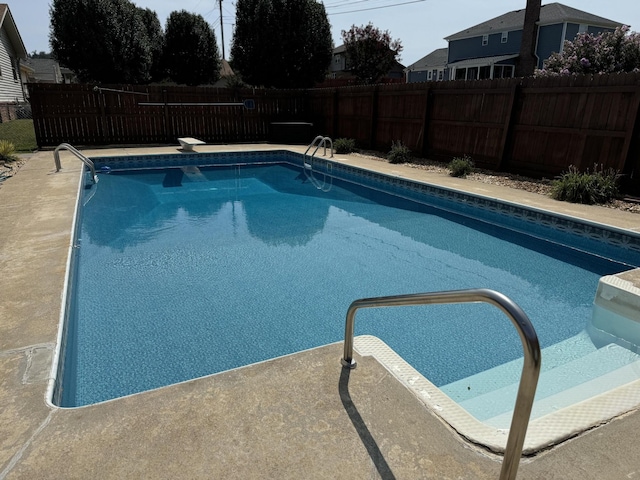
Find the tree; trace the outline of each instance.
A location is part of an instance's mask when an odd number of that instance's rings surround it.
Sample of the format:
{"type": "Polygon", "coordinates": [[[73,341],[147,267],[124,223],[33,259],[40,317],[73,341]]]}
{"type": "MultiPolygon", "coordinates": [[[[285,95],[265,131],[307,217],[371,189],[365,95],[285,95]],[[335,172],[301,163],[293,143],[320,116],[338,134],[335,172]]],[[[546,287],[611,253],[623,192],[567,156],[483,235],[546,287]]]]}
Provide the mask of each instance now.
{"type": "Polygon", "coordinates": [[[33,59],[51,59],[52,57],[52,53],[48,53],[44,51],[39,51],[33,50],[28,56],[33,59]]]}
{"type": "Polygon", "coordinates": [[[331,31],[324,5],[314,0],[238,0],[236,4],[236,22],[231,51],[232,65],[246,83],[259,86],[279,88],[307,88],[322,80],[325,76],[332,57],[332,46],[331,31]]]}
{"type": "Polygon", "coordinates": [[[544,63],[544,68],[536,71],[535,76],[575,75],[580,74],[602,74],[632,72],[640,72],[640,34],[633,32],[629,32],[629,26],[618,27],[614,32],[604,32],[597,35],[586,33],[578,34],[573,42],[565,41],[562,53],[553,53],[544,63]]]}
{"type": "Polygon", "coordinates": [[[156,13],[148,8],[144,9],[139,8],[139,12],[143,23],[146,29],[146,35],[148,39],[150,51],[152,59],[150,69],[151,81],[158,81],[164,79],[165,75],[163,68],[164,32],[156,13]]]}
{"type": "Polygon", "coordinates": [[[81,81],[108,83],[145,83],[149,81],[152,56],[150,44],[139,9],[128,0],[53,0],[50,9],[50,43],[54,57],[63,65],[73,70],[81,81]]]}
{"type": "Polygon", "coordinates": [[[382,32],[371,24],[358,27],[354,25],[347,31],[342,30],[342,36],[346,50],[347,64],[353,73],[360,82],[367,84],[375,83],[388,72],[400,58],[400,53],[403,48],[399,39],[392,40],[389,31],[382,32]]]}
{"type": "Polygon", "coordinates": [[[172,12],[167,21],[165,35],[164,64],[170,79],[179,84],[196,85],[214,83],[220,78],[220,59],[215,34],[211,28],[202,16],[182,10],[172,12]]]}

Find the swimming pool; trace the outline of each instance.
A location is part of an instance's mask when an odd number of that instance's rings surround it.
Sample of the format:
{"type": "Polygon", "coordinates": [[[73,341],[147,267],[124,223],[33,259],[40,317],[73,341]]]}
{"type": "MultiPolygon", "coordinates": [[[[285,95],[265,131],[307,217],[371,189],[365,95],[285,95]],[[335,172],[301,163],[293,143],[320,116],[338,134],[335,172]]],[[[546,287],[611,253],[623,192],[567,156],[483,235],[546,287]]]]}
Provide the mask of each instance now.
{"type": "MultiPolygon", "coordinates": [[[[71,279],[64,357],[54,401],[63,406],[87,405],[342,340],[345,310],[353,299],[372,296],[479,287],[495,289],[513,298],[530,317],[544,346],[558,350],[550,364],[543,355],[543,368],[567,364],[604,346],[596,346],[585,330],[591,317],[593,299],[600,277],[640,265],[640,242],[633,236],[560,217],[361,170],[333,162],[319,161],[314,165],[323,188],[318,189],[301,170],[301,156],[286,151],[248,154],[160,156],[96,160],[99,167],[109,164],[113,173],[100,175],[100,183],[82,191],[82,204],[71,279]]],[[[499,372],[492,378],[508,378],[504,371],[516,371],[521,348],[513,327],[491,307],[474,305],[400,309],[359,313],[358,334],[379,337],[414,368],[483,421],[490,422],[506,412],[486,409],[487,379],[485,372],[499,372]]],[[[634,361],[633,351],[614,352],[612,364],[628,365],[634,361]]],[[[514,394],[504,391],[500,395],[512,409],[514,394]]],[[[540,390],[554,393],[541,379],[540,390]]]]}

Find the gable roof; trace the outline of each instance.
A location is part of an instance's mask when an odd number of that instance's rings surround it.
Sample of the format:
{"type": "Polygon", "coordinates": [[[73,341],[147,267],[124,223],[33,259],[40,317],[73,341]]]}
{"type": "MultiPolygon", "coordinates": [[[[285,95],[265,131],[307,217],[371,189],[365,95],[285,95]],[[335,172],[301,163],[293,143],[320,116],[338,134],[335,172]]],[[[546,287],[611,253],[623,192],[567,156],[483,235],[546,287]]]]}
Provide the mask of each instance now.
{"type": "Polygon", "coordinates": [[[0,29],[4,28],[18,58],[27,58],[27,52],[16,25],[8,5],[0,3],[0,29]]]}
{"type": "Polygon", "coordinates": [[[448,48],[444,48],[436,49],[427,55],[423,57],[407,67],[408,70],[419,70],[424,69],[428,67],[439,66],[445,66],[448,60],[448,48]]]}
{"type": "Polygon", "coordinates": [[[33,75],[35,82],[40,82],[59,83],[62,79],[62,73],[59,64],[55,59],[37,58],[30,58],[23,62],[33,69],[33,75]]]}
{"type": "MultiPolygon", "coordinates": [[[[595,15],[558,3],[553,3],[545,5],[541,5],[540,18],[537,25],[547,25],[567,22],[613,28],[623,25],[621,23],[595,15]]],[[[524,23],[525,9],[512,11],[479,24],[444,38],[448,41],[480,36],[486,34],[508,31],[519,30],[523,28],[524,23]]]]}

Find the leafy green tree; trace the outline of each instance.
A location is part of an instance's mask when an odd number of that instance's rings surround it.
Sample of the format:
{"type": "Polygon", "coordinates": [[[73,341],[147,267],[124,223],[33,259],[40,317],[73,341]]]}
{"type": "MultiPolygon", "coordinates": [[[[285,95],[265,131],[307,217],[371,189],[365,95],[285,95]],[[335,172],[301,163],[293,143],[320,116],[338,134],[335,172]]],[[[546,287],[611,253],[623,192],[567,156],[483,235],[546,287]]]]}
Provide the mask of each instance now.
{"type": "Polygon", "coordinates": [[[179,84],[196,85],[214,83],[220,78],[220,59],[215,35],[212,29],[201,15],[193,14],[183,10],[172,12],[167,21],[165,33],[164,64],[170,79],[179,84]]]}
{"type": "Polygon", "coordinates": [[[144,9],[139,8],[139,12],[143,23],[146,29],[146,35],[148,39],[150,51],[152,59],[150,70],[151,80],[156,81],[162,80],[166,76],[163,67],[164,36],[164,32],[156,13],[148,8],[144,9]]]}
{"type": "Polygon", "coordinates": [[[52,53],[48,53],[44,51],[39,51],[34,50],[29,54],[29,58],[38,59],[51,59],[52,57],[52,53]]]}
{"type": "Polygon", "coordinates": [[[592,74],[602,74],[632,72],[640,72],[640,34],[635,32],[629,32],[629,26],[618,27],[614,32],[604,32],[597,35],[586,33],[578,34],[573,42],[565,41],[562,53],[554,53],[545,61],[543,69],[536,70],[535,76],[546,76],[592,74]]]}
{"type": "Polygon", "coordinates": [[[252,85],[277,88],[308,88],[324,78],[331,61],[332,47],[331,31],[324,5],[314,0],[238,0],[236,4],[236,22],[231,51],[231,62],[234,69],[239,72],[245,82],[252,85]]]}
{"type": "Polygon", "coordinates": [[[53,0],[50,9],[50,42],[54,57],[62,64],[74,71],[81,81],[108,83],[147,83],[151,78],[150,71],[153,59],[149,38],[139,9],[128,0],[53,0]]]}
{"type": "Polygon", "coordinates": [[[387,30],[383,32],[370,23],[365,26],[353,26],[347,31],[342,30],[342,36],[346,51],[347,65],[359,81],[366,84],[373,84],[380,80],[394,65],[400,58],[400,54],[403,48],[399,39],[393,40],[387,30]]]}

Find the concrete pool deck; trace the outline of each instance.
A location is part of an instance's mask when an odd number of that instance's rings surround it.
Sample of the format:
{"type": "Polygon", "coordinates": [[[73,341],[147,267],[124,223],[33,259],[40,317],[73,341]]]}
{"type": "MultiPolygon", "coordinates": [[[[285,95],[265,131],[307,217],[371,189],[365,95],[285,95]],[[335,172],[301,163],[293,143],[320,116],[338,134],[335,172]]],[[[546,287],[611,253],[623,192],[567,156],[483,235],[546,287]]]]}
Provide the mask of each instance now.
{"type": "MultiPolygon", "coordinates": [[[[0,479],[41,478],[234,478],[323,479],[341,477],[359,479],[381,478],[414,479],[421,478],[498,479],[501,458],[467,442],[436,416],[372,357],[358,357],[359,367],[349,373],[340,368],[341,344],[334,344],[223,373],[87,407],[66,410],[49,406],[45,399],[58,332],[62,293],[81,162],[62,151],[62,171],[55,173],[53,152],[40,152],[32,156],[16,175],[0,184],[0,293],[0,479]]],[[[640,479],[639,443],[640,411],[635,410],[521,462],[518,474],[519,479],[640,479]]],[[[383,172],[489,196],[640,232],[640,215],[605,208],[561,203],[543,196],[358,157],[339,155],[336,160],[383,172]]],[[[178,152],[175,147],[82,150],[87,156],[178,152]]],[[[302,152],[306,147],[282,147],[271,145],[196,146],[196,151],[245,150],[285,148],[302,152]]]]}

